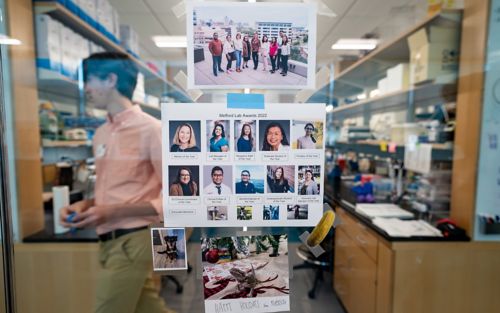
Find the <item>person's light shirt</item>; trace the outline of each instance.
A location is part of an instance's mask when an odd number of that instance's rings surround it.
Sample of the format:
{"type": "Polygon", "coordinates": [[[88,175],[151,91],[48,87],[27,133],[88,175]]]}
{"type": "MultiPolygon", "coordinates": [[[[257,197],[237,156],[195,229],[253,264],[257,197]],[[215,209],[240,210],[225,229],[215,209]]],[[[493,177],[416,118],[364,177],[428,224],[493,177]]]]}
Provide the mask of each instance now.
{"type": "Polygon", "coordinates": [[[153,117],[143,112],[137,104],[130,108],[115,115],[112,119],[108,117],[107,122],[98,128],[93,139],[93,150],[95,158],[96,171],[95,196],[95,206],[101,206],[132,203],[150,202],[159,214],[158,216],[144,216],[124,217],[117,219],[111,219],[96,227],[97,234],[102,234],[117,229],[123,229],[140,227],[159,222],[163,213],[161,192],[162,188],[162,157],[161,122],[153,117]]]}
{"type": "Polygon", "coordinates": [[[209,195],[229,195],[232,193],[231,188],[224,184],[217,185],[212,182],[207,186],[204,189],[204,194],[209,195]]]}
{"type": "Polygon", "coordinates": [[[234,42],[234,49],[240,51],[244,50],[243,49],[243,40],[241,39],[235,39],[234,42]]]}

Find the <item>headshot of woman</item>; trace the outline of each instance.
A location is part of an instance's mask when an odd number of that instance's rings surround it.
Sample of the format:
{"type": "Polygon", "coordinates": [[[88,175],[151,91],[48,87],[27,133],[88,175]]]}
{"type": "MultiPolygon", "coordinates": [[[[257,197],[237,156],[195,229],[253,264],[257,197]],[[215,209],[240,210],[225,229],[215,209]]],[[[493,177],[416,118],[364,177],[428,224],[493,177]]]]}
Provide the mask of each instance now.
{"type": "Polygon", "coordinates": [[[247,123],[244,123],[241,129],[241,132],[239,137],[237,141],[237,151],[240,152],[252,152],[253,148],[255,144],[255,139],[253,138],[251,125],[247,123]]]}
{"type": "Polygon", "coordinates": [[[263,144],[262,151],[289,151],[289,143],[282,125],[276,122],[271,122],[266,128],[264,134],[264,140],[263,144]]]}
{"type": "Polygon", "coordinates": [[[193,180],[193,176],[191,171],[188,167],[183,167],[178,170],[176,180],[170,185],[169,192],[169,196],[198,196],[198,187],[197,183],[193,180]]]}
{"type": "Polygon", "coordinates": [[[175,134],[173,138],[173,143],[170,148],[170,152],[201,152],[197,144],[193,127],[188,123],[183,123],[176,128],[175,134]]]}
{"type": "Polygon", "coordinates": [[[210,152],[225,152],[229,151],[229,144],[226,138],[225,132],[223,124],[216,123],[212,132],[212,136],[209,141],[210,145],[209,148],[210,152]]]}
{"type": "Polygon", "coordinates": [[[304,136],[298,138],[297,141],[297,149],[315,149],[315,146],[317,141],[313,134],[315,130],[315,126],[311,123],[307,123],[304,128],[305,133],[304,136]]]}
{"type": "Polygon", "coordinates": [[[299,189],[299,195],[318,195],[319,193],[318,186],[314,179],[312,171],[310,169],[306,169],[304,175],[304,179],[302,183],[302,185],[299,189]]]}
{"type": "Polygon", "coordinates": [[[277,167],[272,177],[268,175],[267,177],[268,189],[269,187],[268,192],[273,193],[286,193],[290,191],[290,187],[288,181],[284,176],[284,169],[281,167],[277,167]]]}

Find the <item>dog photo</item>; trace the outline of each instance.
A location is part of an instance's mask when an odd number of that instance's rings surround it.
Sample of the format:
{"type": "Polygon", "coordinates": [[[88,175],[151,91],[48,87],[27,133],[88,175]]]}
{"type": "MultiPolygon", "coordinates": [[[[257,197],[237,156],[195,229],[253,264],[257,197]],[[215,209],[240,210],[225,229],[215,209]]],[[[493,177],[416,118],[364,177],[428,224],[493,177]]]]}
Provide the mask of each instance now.
{"type": "Polygon", "coordinates": [[[186,240],[184,228],[152,228],[151,231],[152,244],[153,262],[154,271],[175,270],[182,270],[187,269],[186,240]]]}

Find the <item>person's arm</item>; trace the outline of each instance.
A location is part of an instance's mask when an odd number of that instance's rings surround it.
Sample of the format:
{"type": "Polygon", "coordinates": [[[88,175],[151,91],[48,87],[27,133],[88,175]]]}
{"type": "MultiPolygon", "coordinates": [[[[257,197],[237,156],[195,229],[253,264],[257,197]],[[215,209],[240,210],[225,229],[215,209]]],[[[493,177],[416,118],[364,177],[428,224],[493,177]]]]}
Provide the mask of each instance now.
{"type": "Polygon", "coordinates": [[[209,42],[208,48],[210,53],[213,55],[214,55],[213,46],[212,40],[211,42],[209,42]]]}
{"type": "Polygon", "coordinates": [[[62,208],[60,211],[59,219],[59,223],[63,226],[68,228],[72,226],[70,222],[69,224],[67,220],[71,213],[76,213],[78,214],[86,211],[93,206],[94,206],[94,199],[86,199],[88,200],[83,200],[62,208]]]}

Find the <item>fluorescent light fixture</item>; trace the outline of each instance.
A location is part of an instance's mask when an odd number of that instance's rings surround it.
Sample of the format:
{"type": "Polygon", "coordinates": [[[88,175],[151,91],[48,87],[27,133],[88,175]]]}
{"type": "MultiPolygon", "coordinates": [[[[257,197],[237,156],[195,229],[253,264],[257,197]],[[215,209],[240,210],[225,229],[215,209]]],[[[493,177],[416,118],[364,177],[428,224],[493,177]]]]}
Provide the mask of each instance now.
{"type": "Polygon", "coordinates": [[[185,36],[153,36],[153,40],[155,43],[157,47],[164,48],[186,48],[187,46],[187,37],[185,36]]]}
{"type": "Polygon", "coordinates": [[[23,43],[19,40],[14,38],[9,38],[11,37],[1,34],[0,35],[0,44],[5,45],[20,45],[23,43]]]}
{"type": "Polygon", "coordinates": [[[371,50],[375,49],[378,43],[378,39],[339,39],[336,43],[332,45],[331,49],[334,50],[371,50]]]}
{"type": "Polygon", "coordinates": [[[257,1],[255,0],[248,0],[249,3],[254,3],[257,1]]]}

